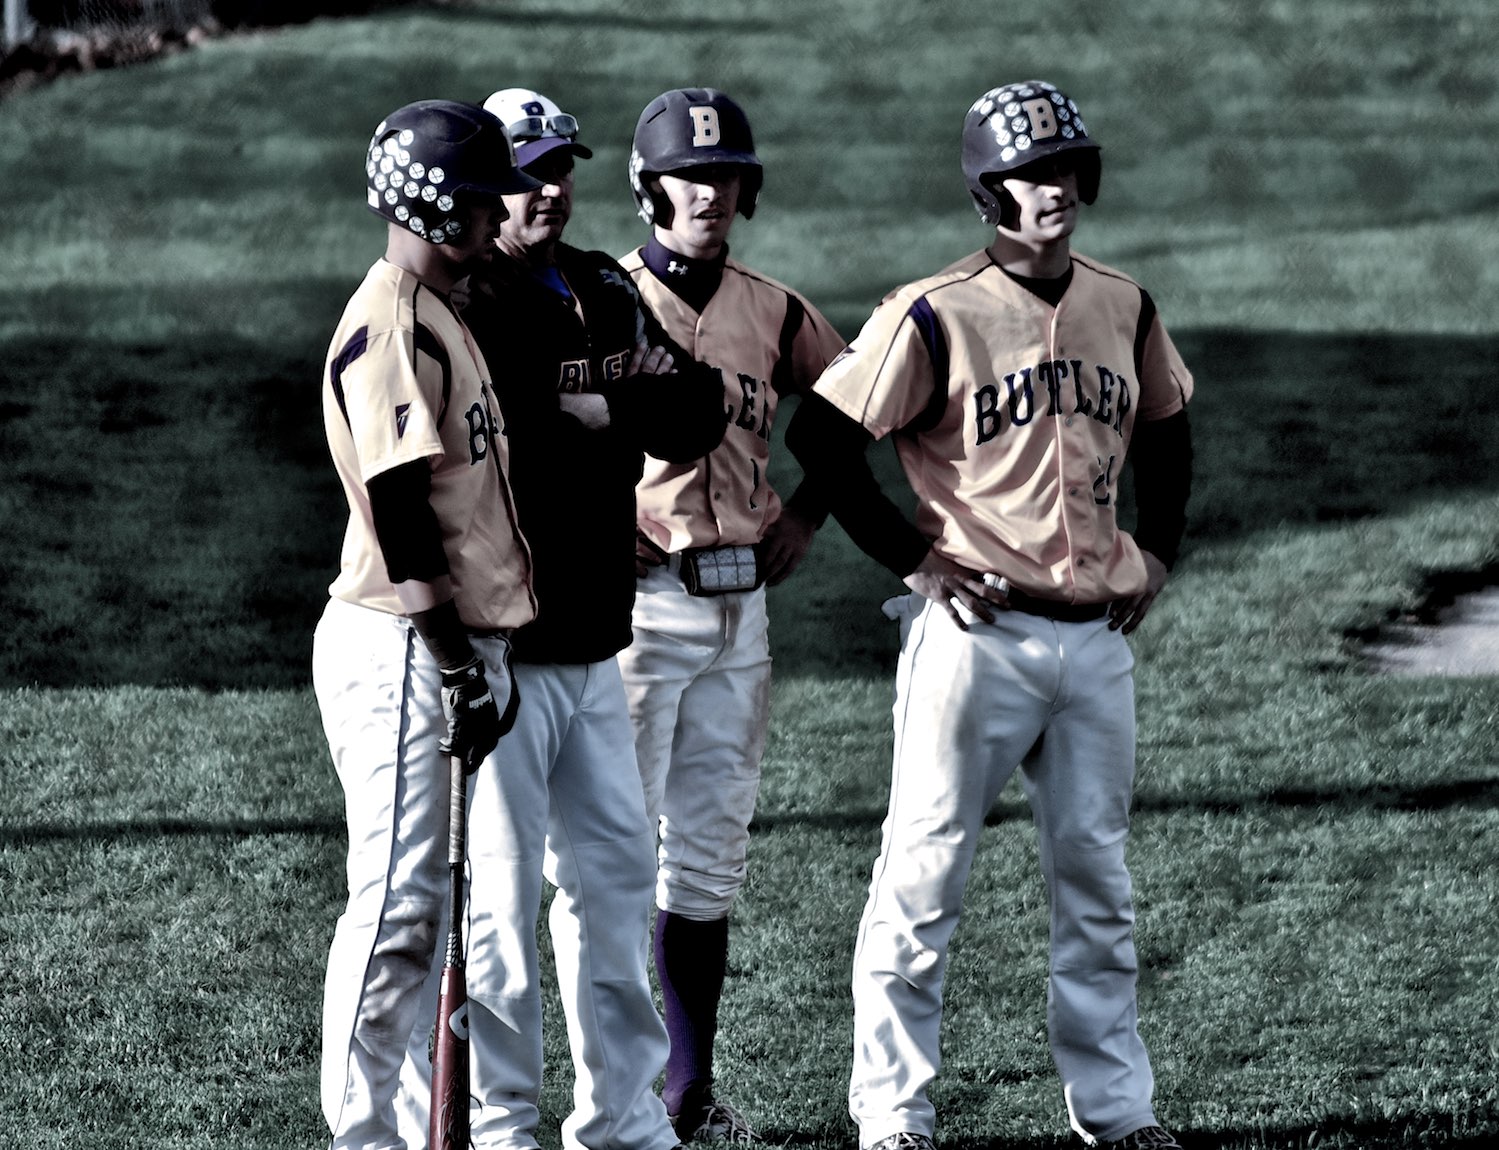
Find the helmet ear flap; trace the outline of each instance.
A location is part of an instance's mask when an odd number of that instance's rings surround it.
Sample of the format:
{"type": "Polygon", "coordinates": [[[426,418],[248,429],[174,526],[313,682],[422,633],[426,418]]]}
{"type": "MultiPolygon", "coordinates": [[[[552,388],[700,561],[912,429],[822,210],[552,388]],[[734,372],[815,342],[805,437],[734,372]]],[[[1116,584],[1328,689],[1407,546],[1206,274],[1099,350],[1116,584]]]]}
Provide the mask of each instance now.
{"type": "Polygon", "coordinates": [[[747,220],[752,218],[756,209],[760,192],[763,185],[763,168],[743,164],[742,171],[738,210],[747,220]]]}
{"type": "Polygon", "coordinates": [[[631,172],[632,188],[637,205],[637,213],[646,224],[670,229],[673,211],[670,200],[659,187],[657,174],[633,167],[631,172]]]}
{"type": "Polygon", "coordinates": [[[981,218],[985,223],[993,225],[997,223],[998,214],[993,203],[975,190],[970,189],[970,194],[976,210],[981,218]]]}
{"type": "Polygon", "coordinates": [[[1078,193],[1080,200],[1087,205],[1091,205],[1097,200],[1101,179],[1101,153],[1095,149],[1078,154],[1077,163],[1078,193]]]}
{"type": "Polygon", "coordinates": [[[995,206],[987,210],[977,195],[973,196],[980,206],[980,213],[984,221],[1009,231],[1017,231],[1019,224],[1019,205],[1012,195],[1003,185],[1004,172],[988,172],[981,177],[981,183],[993,198],[995,206]]]}
{"type": "Polygon", "coordinates": [[[652,186],[652,174],[648,174],[644,190],[645,202],[649,207],[651,219],[647,221],[666,229],[671,228],[674,211],[670,200],[663,192],[652,186]]]}
{"type": "Polygon", "coordinates": [[[1011,231],[1018,231],[1020,222],[1020,212],[1018,203],[1007,189],[1003,188],[1001,183],[996,194],[996,199],[1000,206],[999,218],[996,222],[998,227],[1011,231]]]}
{"type": "Polygon", "coordinates": [[[660,204],[657,198],[650,188],[649,183],[652,174],[644,170],[644,159],[637,148],[632,147],[628,171],[632,195],[637,205],[637,213],[644,222],[649,225],[659,222],[660,204]]]}

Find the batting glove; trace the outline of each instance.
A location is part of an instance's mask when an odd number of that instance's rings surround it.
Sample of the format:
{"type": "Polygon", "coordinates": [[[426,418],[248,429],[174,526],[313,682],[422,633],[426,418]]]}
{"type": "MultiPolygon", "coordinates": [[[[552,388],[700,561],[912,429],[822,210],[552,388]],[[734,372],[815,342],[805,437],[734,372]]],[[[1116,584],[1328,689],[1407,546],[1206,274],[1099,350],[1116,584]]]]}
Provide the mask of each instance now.
{"type": "Polygon", "coordinates": [[[457,669],[441,673],[441,697],[448,728],[438,747],[445,756],[462,756],[466,772],[473,773],[497,744],[503,732],[501,717],[485,676],[485,664],[476,656],[471,662],[457,669]]]}

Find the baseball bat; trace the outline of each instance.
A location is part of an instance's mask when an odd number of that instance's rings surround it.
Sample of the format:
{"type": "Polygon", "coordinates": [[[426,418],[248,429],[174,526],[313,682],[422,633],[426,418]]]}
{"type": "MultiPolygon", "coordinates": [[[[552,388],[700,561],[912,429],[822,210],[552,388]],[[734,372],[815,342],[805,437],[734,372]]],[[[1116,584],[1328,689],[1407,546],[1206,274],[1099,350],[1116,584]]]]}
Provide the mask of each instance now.
{"type": "Polygon", "coordinates": [[[463,930],[464,914],[464,872],[466,857],[466,774],[461,756],[450,756],[450,816],[448,857],[450,876],[450,915],[436,1020],[430,1103],[429,1150],[470,1150],[469,1109],[470,1096],[468,1018],[463,930]]]}

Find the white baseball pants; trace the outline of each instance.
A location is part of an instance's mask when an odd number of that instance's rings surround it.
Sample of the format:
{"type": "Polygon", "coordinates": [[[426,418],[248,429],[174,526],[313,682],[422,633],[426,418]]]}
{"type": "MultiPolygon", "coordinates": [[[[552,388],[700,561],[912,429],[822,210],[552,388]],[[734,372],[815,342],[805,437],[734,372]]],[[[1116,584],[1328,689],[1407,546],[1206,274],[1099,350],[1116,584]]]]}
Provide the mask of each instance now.
{"type": "Polygon", "coordinates": [[[699,922],[726,917],[745,878],[750,825],[758,792],[769,714],[771,664],[764,588],[704,597],[688,595],[679,576],[660,566],[639,581],[633,615],[633,642],[620,656],[646,804],[660,837],[656,903],[659,908],[699,922]]]}
{"type": "MultiPolygon", "coordinates": [[[[515,665],[521,701],[515,725],[470,783],[467,981],[473,1094],[471,1137],[477,1150],[525,1150],[535,1146],[543,1066],[542,1013],[536,928],[544,878],[556,887],[549,922],[575,1072],[574,1109],[562,1125],[562,1144],[572,1150],[669,1150],[678,1142],[653,1086],[665,1063],[669,1044],[649,984],[647,927],[655,867],[654,840],[646,815],[617,662],[613,659],[588,665],[515,665]]],[[[424,1146],[430,1088],[426,1026],[413,1036],[402,1083],[402,1129],[424,1146]]],[[[435,1013],[438,982],[436,970],[423,997],[427,1023],[435,1013]]]]}
{"type": "MultiPolygon", "coordinates": [[[[337,924],[329,953],[323,1012],[321,1101],[335,1150],[396,1150],[401,1147],[394,1110],[399,1072],[413,1027],[425,1033],[435,1009],[424,1014],[420,991],[431,967],[448,888],[447,851],[449,764],[437,747],[447,728],[441,705],[439,668],[407,619],[332,599],[316,628],[313,649],[313,681],[333,762],[344,791],[349,843],[347,862],[348,903],[337,924]]],[[[505,639],[473,639],[474,650],[486,661],[488,682],[502,710],[508,695],[505,639]]]]}
{"type": "Polygon", "coordinates": [[[942,608],[912,594],[896,600],[903,632],[894,710],[895,746],[890,804],[857,941],[853,973],[855,1036],[849,1102],[864,1148],[901,1130],[932,1135],[936,1118],[927,1091],[940,1066],[939,1035],[946,954],[986,815],[1017,765],[1033,814],[1050,907],[1049,1038],[1073,1128],[1086,1140],[1116,1138],[1155,1122],[1151,1106],[1153,1077],[1137,1027],[1131,886],[1124,858],[1135,751],[1132,655],[1123,637],[1105,622],[1061,623],[1011,610],[962,632],[942,608]]]}

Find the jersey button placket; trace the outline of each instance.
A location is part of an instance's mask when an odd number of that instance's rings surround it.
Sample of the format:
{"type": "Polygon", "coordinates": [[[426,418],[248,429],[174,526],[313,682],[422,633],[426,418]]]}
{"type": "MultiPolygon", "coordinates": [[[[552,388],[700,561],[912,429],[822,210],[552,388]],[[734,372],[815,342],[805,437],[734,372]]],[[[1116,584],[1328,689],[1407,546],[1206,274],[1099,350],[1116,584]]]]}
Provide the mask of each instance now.
{"type": "MultiPolygon", "coordinates": [[[[1079,479],[1072,467],[1072,438],[1059,429],[1056,436],[1059,472],[1068,498],[1060,500],[1059,516],[1062,535],[1070,555],[1076,555],[1075,534],[1078,529],[1070,502],[1080,492],[1079,479]]],[[[1063,349],[1057,336],[1060,308],[1052,313],[1047,343],[1048,353],[1054,362],[1063,359],[1063,349]]],[[[1063,417],[1061,421],[1064,429],[1073,427],[1074,416],[1069,414],[1063,417]]],[[[1083,566],[1083,560],[1079,557],[1075,561],[1077,567],[1083,566]]],[[[1077,584],[1073,578],[1071,590],[1075,593],[1077,584]]]]}

